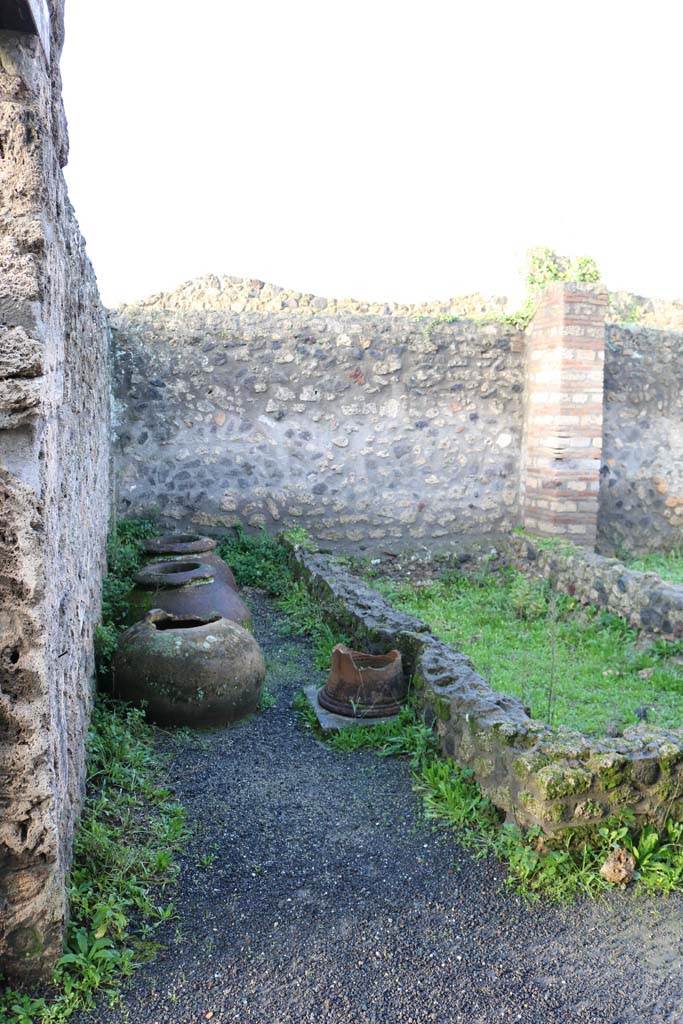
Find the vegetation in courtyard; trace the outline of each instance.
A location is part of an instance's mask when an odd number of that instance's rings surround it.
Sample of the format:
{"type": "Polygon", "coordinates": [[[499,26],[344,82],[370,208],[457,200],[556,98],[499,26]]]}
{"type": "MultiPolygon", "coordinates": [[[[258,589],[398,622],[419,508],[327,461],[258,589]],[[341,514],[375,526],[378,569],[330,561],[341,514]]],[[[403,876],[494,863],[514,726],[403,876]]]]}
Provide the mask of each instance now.
{"type": "Polygon", "coordinates": [[[683,548],[679,548],[666,552],[656,552],[637,558],[629,560],[628,564],[630,568],[639,571],[656,573],[664,580],[676,584],[683,584],[683,548]]]}
{"type": "MultiPolygon", "coordinates": [[[[658,831],[650,825],[638,830],[631,819],[605,821],[600,828],[570,833],[552,841],[537,830],[526,831],[504,824],[496,807],[483,795],[471,771],[440,755],[433,730],[423,721],[419,709],[419,694],[413,693],[403,710],[392,721],[368,728],[350,728],[329,736],[322,734],[313,710],[302,691],[294,702],[304,726],[341,754],[371,749],[381,756],[405,756],[409,761],[426,821],[456,829],[459,841],[481,856],[495,855],[508,865],[508,883],[527,895],[565,901],[580,895],[595,895],[611,887],[600,875],[600,868],[610,851],[618,847],[632,851],[636,862],[635,882],[644,891],[662,893],[683,890],[683,824],[670,821],[658,831]]],[[[259,586],[275,595],[294,632],[311,636],[319,665],[327,668],[332,645],[347,640],[323,621],[323,610],[302,584],[293,580],[285,548],[265,532],[251,537],[238,528],[224,541],[220,550],[233,569],[240,584],[259,586]]],[[[525,612],[518,622],[546,609],[547,595],[524,595],[518,589],[515,604],[525,612]]],[[[305,544],[305,536],[291,538],[305,544]]]]}
{"type": "Polygon", "coordinates": [[[158,531],[151,519],[118,519],[114,524],[107,541],[107,573],[103,582],[101,622],[96,631],[95,644],[98,672],[99,676],[105,676],[108,672],[117,647],[118,636],[124,627],[123,623],[128,607],[128,596],[133,584],[133,577],[143,563],[142,543],[145,539],[156,535],[158,531]]]}
{"type": "Polygon", "coordinates": [[[473,664],[495,690],[519,696],[535,717],[593,734],[622,728],[643,719],[667,727],[678,727],[683,721],[683,669],[673,660],[683,652],[683,644],[660,640],[640,648],[636,634],[617,616],[581,606],[575,598],[554,592],[546,581],[531,581],[513,569],[499,569],[468,575],[453,570],[426,587],[380,579],[372,583],[397,607],[414,614],[429,623],[435,633],[471,657],[473,664]]]}
{"type": "Polygon", "coordinates": [[[100,699],[95,708],[88,740],[87,793],[83,815],[76,836],[69,891],[71,916],[65,953],[54,968],[52,989],[40,998],[9,988],[0,994],[0,1020],[5,1024],[60,1024],[78,1010],[91,1008],[98,992],[115,1002],[120,982],[156,950],[155,928],[173,915],[173,905],[165,901],[165,894],[176,878],[175,854],[185,840],[184,812],[160,781],[165,767],[154,747],[152,730],[146,725],[142,711],[100,699]]]}
{"type": "MultiPolygon", "coordinates": [[[[238,525],[219,545],[218,552],[231,567],[239,586],[253,586],[263,589],[275,597],[278,608],[284,612],[295,635],[307,635],[313,640],[316,653],[316,661],[319,667],[329,666],[332,649],[336,643],[345,642],[344,636],[335,634],[320,614],[320,607],[313,599],[303,584],[293,579],[285,547],[264,530],[255,535],[249,535],[238,525]]],[[[286,537],[292,542],[306,547],[310,542],[305,529],[287,531],[286,537]]]]}

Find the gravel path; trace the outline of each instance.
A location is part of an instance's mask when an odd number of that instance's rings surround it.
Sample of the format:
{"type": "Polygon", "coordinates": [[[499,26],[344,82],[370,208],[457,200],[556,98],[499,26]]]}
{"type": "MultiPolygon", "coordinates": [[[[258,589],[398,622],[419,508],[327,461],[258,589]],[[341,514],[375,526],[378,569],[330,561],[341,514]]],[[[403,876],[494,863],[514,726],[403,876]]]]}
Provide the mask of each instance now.
{"type": "Polygon", "coordinates": [[[290,701],[302,684],[319,678],[308,643],[282,634],[282,620],[263,596],[250,594],[257,634],[266,655],[276,706],[235,727],[182,740],[161,738],[173,753],[172,778],[195,831],[183,863],[177,900],[179,915],[163,936],[169,947],[137,973],[115,1010],[104,1007],[79,1019],[84,1024],[202,1024],[306,1024],[390,1024],[523,1022],[527,1024],[680,1024],[683,1020],[683,899],[650,901],[617,894],[608,900],[565,908],[532,906],[501,888],[503,870],[494,862],[475,860],[448,835],[419,826],[406,763],[369,754],[338,755],[299,729],[290,701]]]}

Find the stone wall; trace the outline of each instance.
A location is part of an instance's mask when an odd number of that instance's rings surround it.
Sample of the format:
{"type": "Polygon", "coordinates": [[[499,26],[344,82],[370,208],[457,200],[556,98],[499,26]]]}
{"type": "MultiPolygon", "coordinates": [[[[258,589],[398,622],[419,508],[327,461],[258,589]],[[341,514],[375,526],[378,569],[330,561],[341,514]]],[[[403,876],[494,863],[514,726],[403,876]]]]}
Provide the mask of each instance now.
{"type": "MultiPolygon", "coordinates": [[[[219,530],[239,520],[252,527],[306,526],[316,539],[331,547],[391,550],[407,547],[445,547],[497,536],[522,522],[531,530],[593,546],[607,553],[667,548],[683,543],[683,400],[678,383],[683,377],[683,335],[649,328],[604,326],[606,294],[593,286],[561,283],[548,286],[526,336],[501,322],[408,316],[405,309],[292,293],[258,282],[210,276],[120,310],[112,318],[118,349],[117,388],[119,426],[116,447],[120,510],[125,513],[159,512],[164,522],[219,530]]],[[[493,312],[473,300],[472,312],[493,312]]]]}
{"type": "Polygon", "coordinates": [[[375,302],[349,298],[325,297],[297,291],[259,280],[210,274],[186,282],[174,290],[153,294],[141,302],[123,306],[120,312],[136,314],[142,306],[147,314],[169,309],[175,312],[196,312],[201,311],[231,313],[259,312],[266,315],[283,312],[311,315],[387,315],[418,317],[454,317],[475,319],[500,317],[506,310],[506,298],[489,298],[478,293],[419,303],[375,302]]]}
{"type": "Polygon", "coordinates": [[[683,334],[634,326],[621,328],[610,324],[606,332],[604,439],[601,481],[598,545],[600,550],[609,554],[620,552],[638,553],[683,545],[683,334]]]}
{"type": "Polygon", "coordinates": [[[539,576],[552,581],[554,587],[579,599],[582,603],[605,609],[623,618],[636,629],[658,634],[670,639],[683,638],[683,585],[666,582],[654,573],[645,573],[629,569],[617,559],[604,557],[591,551],[582,550],[565,543],[547,546],[524,536],[512,535],[503,543],[502,550],[509,562],[526,574],[539,576]]]}
{"type": "Polygon", "coordinates": [[[471,768],[484,793],[513,821],[524,827],[539,826],[548,834],[564,829],[598,825],[604,818],[630,810],[643,822],[683,818],[683,730],[668,731],[641,725],[627,729],[622,737],[605,739],[590,738],[566,729],[554,729],[529,717],[518,698],[495,692],[475,670],[468,658],[432,635],[428,625],[391,607],[376,591],[325,556],[291,548],[293,569],[317,601],[323,615],[362,649],[381,654],[395,647],[401,651],[406,671],[413,676],[422,693],[425,713],[435,726],[443,752],[465,767],[471,768]]]}
{"type": "Polygon", "coordinates": [[[113,320],[117,353],[118,434],[115,446],[120,510],[125,514],[158,511],[166,524],[185,523],[219,530],[239,519],[252,527],[305,526],[325,546],[364,550],[418,547],[504,533],[518,521],[518,468],[522,419],[522,335],[499,323],[443,322],[379,315],[310,316],[140,307],[123,310],[113,320]]]}
{"type": "Polygon", "coordinates": [[[0,32],[0,488],[0,962],[7,975],[44,974],[61,951],[67,910],[65,886],[74,827],[82,797],[84,770],[84,739],[89,715],[93,669],[93,631],[98,616],[109,505],[109,335],[95,280],[67,195],[61,169],[66,160],[67,146],[57,63],[62,41],[61,4],[51,4],[51,62],[49,66],[36,36],[0,32]]]}

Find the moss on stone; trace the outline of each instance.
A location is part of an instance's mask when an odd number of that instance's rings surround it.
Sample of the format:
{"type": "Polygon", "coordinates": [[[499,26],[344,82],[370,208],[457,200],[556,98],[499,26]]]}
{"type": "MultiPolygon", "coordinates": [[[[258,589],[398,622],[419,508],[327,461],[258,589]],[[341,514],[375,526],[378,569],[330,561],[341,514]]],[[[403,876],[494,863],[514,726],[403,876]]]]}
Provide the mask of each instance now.
{"type": "Polygon", "coordinates": [[[555,799],[588,791],[592,783],[592,773],[582,767],[571,767],[558,764],[548,764],[534,775],[536,782],[544,799],[555,799]]]}
{"type": "Polygon", "coordinates": [[[615,752],[595,755],[590,758],[589,765],[596,775],[598,783],[602,788],[608,791],[615,789],[628,779],[630,768],[630,761],[625,757],[615,752]]]}
{"type": "Polygon", "coordinates": [[[525,790],[521,790],[518,795],[518,800],[522,807],[531,815],[539,821],[544,820],[546,805],[533,794],[525,790]]]}
{"type": "Polygon", "coordinates": [[[478,778],[484,778],[493,774],[495,769],[495,763],[490,759],[483,757],[476,757],[472,763],[473,769],[478,778]]]}
{"type": "Polygon", "coordinates": [[[598,802],[589,798],[584,801],[579,802],[576,806],[574,812],[575,817],[582,819],[587,819],[602,818],[605,813],[604,807],[598,802]]]}

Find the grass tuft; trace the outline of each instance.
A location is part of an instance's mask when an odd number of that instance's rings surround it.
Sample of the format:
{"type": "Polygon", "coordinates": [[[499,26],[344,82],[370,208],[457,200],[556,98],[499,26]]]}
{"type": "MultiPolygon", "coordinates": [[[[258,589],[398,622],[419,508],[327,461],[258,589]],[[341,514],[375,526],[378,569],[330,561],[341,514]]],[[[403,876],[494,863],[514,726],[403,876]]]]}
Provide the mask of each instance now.
{"type": "Polygon", "coordinates": [[[534,581],[509,568],[468,575],[453,571],[426,587],[379,579],[372,582],[395,606],[418,616],[429,623],[435,633],[471,658],[476,668],[496,690],[519,696],[535,717],[591,734],[602,734],[608,725],[622,729],[646,717],[652,724],[676,729],[683,720],[683,673],[676,659],[683,651],[683,643],[657,640],[642,649],[635,631],[616,615],[584,606],[568,595],[554,593],[546,581],[534,581]]]}
{"type": "Polygon", "coordinates": [[[128,596],[133,584],[133,577],[143,563],[143,542],[146,538],[155,536],[158,532],[153,522],[147,519],[118,519],[111,531],[107,541],[107,573],[103,581],[101,623],[97,626],[95,636],[95,648],[98,675],[103,678],[109,671],[118,643],[118,637],[123,627],[123,621],[128,609],[128,596]]]}
{"type": "Polygon", "coordinates": [[[262,589],[275,596],[283,595],[290,585],[292,578],[286,550],[278,540],[263,530],[253,535],[247,534],[241,525],[237,525],[218,545],[217,552],[232,569],[238,585],[262,589]]]}
{"type": "MultiPolygon", "coordinates": [[[[247,534],[241,526],[236,526],[218,547],[218,552],[232,569],[239,586],[253,586],[265,590],[276,598],[276,605],[285,614],[289,629],[296,635],[306,635],[313,641],[317,667],[329,667],[333,647],[338,643],[346,642],[346,637],[334,630],[324,621],[319,603],[312,598],[304,584],[295,580],[291,571],[286,550],[282,544],[264,530],[254,535],[247,534]]],[[[295,529],[286,532],[287,539],[301,547],[311,548],[311,543],[305,530],[295,529]]]]}
{"type": "Polygon", "coordinates": [[[666,552],[657,552],[627,561],[629,568],[643,572],[654,572],[664,580],[676,584],[683,584],[683,548],[679,548],[666,552]]]}
{"type": "Polygon", "coordinates": [[[96,994],[104,994],[112,1003],[117,999],[121,981],[132,974],[137,965],[149,959],[157,948],[156,927],[173,916],[173,904],[165,899],[178,874],[174,856],[186,840],[185,814],[168,789],[157,782],[165,766],[154,746],[153,734],[141,710],[100,698],[95,706],[88,741],[86,805],[76,834],[69,892],[71,916],[64,953],[54,969],[50,993],[39,998],[7,987],[0,995],[0,1020],[5,1024],[63,1024],[77,1011],[94,1008],[96,994]]]}

